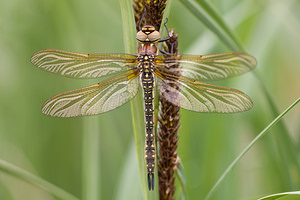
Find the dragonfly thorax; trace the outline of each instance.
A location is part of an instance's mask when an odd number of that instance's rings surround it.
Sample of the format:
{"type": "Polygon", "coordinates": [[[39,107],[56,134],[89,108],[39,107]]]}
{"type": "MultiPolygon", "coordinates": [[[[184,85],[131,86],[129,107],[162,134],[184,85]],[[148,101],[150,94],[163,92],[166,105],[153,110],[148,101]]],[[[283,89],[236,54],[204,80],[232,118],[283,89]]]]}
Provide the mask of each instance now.
{"type": "Polygon", "coordinates": [[[140,43],[138,47],[138,55],[152,55],[156,54],[158,49],[157,44],[151,43],[140,43]]]}
{"type": "Polygon", "coordinates": [[[153,54],[139,54],[138,59],[138,60],[140,63],[144,63],[153,62],[155,58],[155,55],[153,54]]]}
{"type": "Polygon", "coordinates": [[[145,73],[144,72],[148,73],[152,73],[154,71],[153,62],[155,58],[156,57],[152,54],[148,55],[150,54],[140,54],[138,57],[139,62],[138,69],[141,73],[145,73]]]}

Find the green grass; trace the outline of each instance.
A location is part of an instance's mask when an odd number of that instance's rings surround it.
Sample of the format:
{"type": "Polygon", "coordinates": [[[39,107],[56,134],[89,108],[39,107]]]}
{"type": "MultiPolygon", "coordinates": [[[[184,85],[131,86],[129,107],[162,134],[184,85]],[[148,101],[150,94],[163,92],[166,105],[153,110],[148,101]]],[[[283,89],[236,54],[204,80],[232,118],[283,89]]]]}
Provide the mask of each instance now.
{"type": "MultiPolygon", "coordinates": [[[[138,161],[134,143],[134,130],[138,129],[140,117],[132,117],[130,103],[108,113],[93,117],[65,119],[51,118],[41,114],[40,109],[44,101],[57,93],[84,86],[98,81],[75,80],[57,76],[38,69],[31,64],[29,60],[31,55],[38,50],[50,48],[89,53],[122,52],[134,50],[123,49],[126,40],[124,23],[124,9],[120,7],[119,1],[62,1],[13,0],[0,2],[0,131],[0,159],[16,166],[21,169],[36,175],[38,184],[49,184],[46,190],[31,183],[32,178],[8,172],[16,168],[10,165],[6,168],[1,167],[0,176],[0,199],[10,200],[37,199],[59,199],[56,194],[63,189],[62,196],[70,194],[80,199],[138,199],[145,198],[145,184],[140,177],[141,161],[138,161]],[[54,185],[54,191],[48,191],[54,185]]],[[[242,48],[257,58],[258,65],[254,72],[224,81],[218,81],[213,83],[238,89],[248,94],[254,102],[254,108],[247,112],[227,115],[198,113],[182,110],[178,154],[184,167],[185,183],[189,199],[203,199],[230,164],[254,138],[299,97],[300,51],[299,2],[294,0],[280,1],[245,1],[229,0],[223,3],[211,1],[208,8],[202,1],[201,15],[208,17],[207,22],[210,26],[216,25],[217,29],[208,28],[180,2],[173,1],[169,15],[168,28],[174,28],[179,35],[179,52],[185,54],[204,54],[228,52],[242,48]],[[223,38],[229,38],[228,42],[224,42],[223,38]]],[[[217,187],[210,199],[253,199],[272,194],[299,190],[300,185],[299,172],[299,160],[300,106],[296,105],[289,113],[249,150],[217,187]]]]}

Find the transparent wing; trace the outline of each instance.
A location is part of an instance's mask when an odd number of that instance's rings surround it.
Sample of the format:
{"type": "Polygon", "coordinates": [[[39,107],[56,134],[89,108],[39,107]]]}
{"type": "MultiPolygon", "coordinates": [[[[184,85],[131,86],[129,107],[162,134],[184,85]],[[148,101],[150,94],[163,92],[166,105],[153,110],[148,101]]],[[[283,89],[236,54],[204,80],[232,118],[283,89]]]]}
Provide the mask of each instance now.
{"type": "Polygon", "coordinates": [[[114,77],[110,79],[93,85],[78,89],[62,93],[55,96],[46,101],[42,108],[42,113],[52,116],[57,117],[71,117],[89,115],[93,115],[106,112],[114,109],[122,105],[131,99],[137,94],[138,88],[138,77],[139,72],[135,69],[126,74],[119,76],[114,77]]]}
{"type": "Polygon", "coordinates": [[[155,73],[158,78],[158,84],[160,88],[160,93],[166,100],[175,105],[182,108],[193,111],[201,112],[205,112],[228,113],[239,112],[248,110],[252,108],[252,102],[250,98],[245,94],[240,91],[230,88],[208,84],[197,81],[192,81],[188,79],[181,77],[173,78],[175,77],[168,77],[162,72],[156,69],[155,73]]]}
{"type": "Polygon", "coordinates": [[[211,55],[196,56],[192,55],[182,55],[172,56],[162,55],[157,57],[154,64],[159,70],[167,72],[171,74],[181,74],[181,76],[194,80],[201,81],[208,81],[224,79],[230,77],[242,74],[251,70],[256,67],[256,59],[251,55],[240,52],[234,52],[230,53],[227,53],[211,55]],[[177,64],[180,64],[180,68],[173,68],[171,67],[177,64]]]}
{"type": "Polygon", "coordinates": [[[127,54],[87,54],[70,52],[66,51],[47,49],[48,50],[37,51],[31,58],[31,62],[38,67],[47,71],[64,76],[74,78],[97,78],[118,72],[129,70],[136,67],[138,61],[136,56],[127,54]]]}

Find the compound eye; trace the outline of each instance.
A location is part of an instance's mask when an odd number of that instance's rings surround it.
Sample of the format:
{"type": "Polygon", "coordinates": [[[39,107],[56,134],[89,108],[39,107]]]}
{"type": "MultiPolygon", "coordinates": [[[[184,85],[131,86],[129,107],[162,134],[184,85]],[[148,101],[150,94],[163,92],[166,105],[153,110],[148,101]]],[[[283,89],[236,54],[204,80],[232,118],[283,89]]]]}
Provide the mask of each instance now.
{"type": "Polygon", "coordinates": [[[154,31],[148,35],[149,41],[154,42],[160,40],[161,36],[159,32],[158,31],[154,31]]]}
{"type": "Polygon", "coordinates": [[[142,41],[141,42],[146,40],[148,36],[144,33],[145,32],[140,31],[136,34],[136,38],[138,41],[142,41]]]}

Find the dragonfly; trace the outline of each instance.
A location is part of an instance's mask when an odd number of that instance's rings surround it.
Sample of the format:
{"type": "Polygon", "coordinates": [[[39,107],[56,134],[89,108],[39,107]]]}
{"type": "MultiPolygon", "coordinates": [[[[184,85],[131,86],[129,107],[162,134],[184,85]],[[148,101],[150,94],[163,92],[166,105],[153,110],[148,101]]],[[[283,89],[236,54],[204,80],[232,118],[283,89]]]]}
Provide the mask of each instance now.
{"type": "Polygon", "coordinates": [[[149,190],[154,190],[154,171],[156,155],[154,129],[154,99],[155,91],[159,91],[161,96],[174,105],[192,111],[214,113],[229,113],[246,111],[252,108],[253,104],[250,98],[245,94],[238,90],[226,87],[209,84],[202,81],[212,81],[219,80],[242,74],[256,67],[256,59],[252,56],[248,54],[240,52],[225,53],[210,55],[176,55],[165,53],[159,53],[158,43],[168,40],[170,37],[167,27],[168,38],[162,39],[160,32],[155,29],[153,25],[145,25],[137,32],[136,37],[138,42],[137,55],[118,53],[92,54],[80,53],[50,49],[42,50],[35,53],[31,58],[31,62],[36,66],[44,70],[67,77],[81,79],[88,78],[105,78],[101,82],[85,87],[61,93],[52,97],[45,102],[42,108],[42,114],[49,115],[55,117],[70,117],[94,115],[107,112],[116,108],[124,104],[136,96],[140,84],[143,91],[144,101],[145,127],[145,160],[148,178],[148,186],[149,190]],[[158,90],[154,90],[157,86],[158,90]]]}

